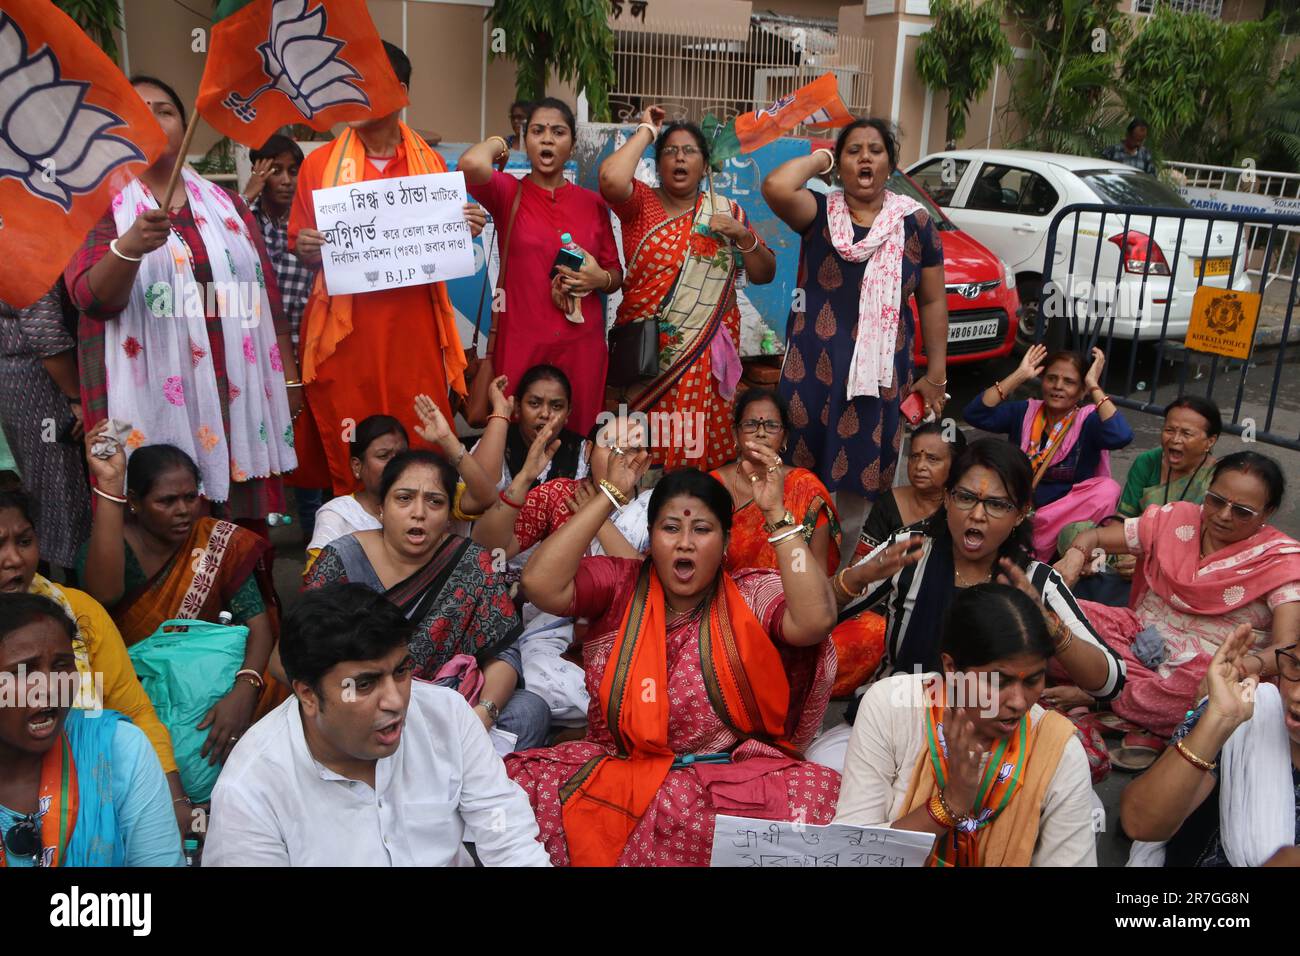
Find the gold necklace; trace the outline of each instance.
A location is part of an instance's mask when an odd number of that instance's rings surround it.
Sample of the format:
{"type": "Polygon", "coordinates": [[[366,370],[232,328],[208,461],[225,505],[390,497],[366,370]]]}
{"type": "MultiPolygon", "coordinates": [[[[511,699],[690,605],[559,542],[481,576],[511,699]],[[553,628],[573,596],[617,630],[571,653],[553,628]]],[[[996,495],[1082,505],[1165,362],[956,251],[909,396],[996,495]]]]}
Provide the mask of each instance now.
{"type": "Polygon", "coordinates": [[[982,580],[971,582],[966,582],[963,578],[959,570],[954,566],[955,581],[958,587],[967,587],[983,583],[987,583],[992,577],[992,568],[989,569],[982,580]]]}

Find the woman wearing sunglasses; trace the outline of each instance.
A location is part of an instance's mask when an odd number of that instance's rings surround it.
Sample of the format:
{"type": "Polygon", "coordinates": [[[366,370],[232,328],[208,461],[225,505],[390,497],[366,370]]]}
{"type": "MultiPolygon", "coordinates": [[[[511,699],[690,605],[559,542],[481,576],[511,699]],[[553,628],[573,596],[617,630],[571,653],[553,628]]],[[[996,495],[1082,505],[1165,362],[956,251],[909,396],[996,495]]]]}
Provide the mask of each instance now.
{"type": "Polygon", "coordinates": [[[609,383],[624,390],[614,399],[639,412],[680,414],[703,424],[704,452],[702,459],[691,459],[682,442],[652,450],[654,464],[670,470],[688,465],[707,470],[727,462],[737,451],[731,428],[731,407],[740,375],[740,317],[736,290],[742,274],[753,284],[771,283],[776,271],[775,255],[753,231],[740,204],[716,194],[706,175],[710,159],[709,144],[697,125],[686,122],[664,122],[666,114],[662,107],[650,106],[628,140],[600,166],[600,192],[621,222],[627,280],[616,321],[617,328],[636,322],[659,323],[659,373],[649,381],[609,383]],[[659,187],[651,187],[635,177],[644,152],[653,142],[659,187]]]}
{"type": "Polygon", "coordinates": [[[1124,791],[1121,807],[1122,828],[1135,841],[1129,866],[1258,866],[1270,860],[1279,849],[1300,843],[1300,665],[1300,645],[1292,643],[1263,655],[1277,669],[1277,685],[1258,682],[1251,629],[1243,623],[1216,650],[1207,673],[1208,696],[1176,732],[1171,749],[1124,791]]]}
{"type": "Polygon", "coordinates": [[[0,677],[14,693],[14,706],[0,707],[0,867],[183,866],[182,846],[166,777],[147,735],[121,714],[108,709],[96,714],[72,708],[77,681],[77,626],[60,605],[40,594],[0,593],[0,677]]]}
{"type": "Polygon", "coordinates": [[[1300,628],[1300,543],[1268,524],[1282,499],[1286,482],[1276,461],[1255,452],[1238,452],[1219,460],[1201,506],[1184,501],[1149,507],[1140,517],[1080,534],[1056,567],[1068,582],[1102,567],[1107,554],[1128,554],[1142,556],[1132,586],[1131,610],[1084,603],[1089,616],[1107,642],[1127,661],[1128,684],[1112,703],[1113,712],[1164,739],[1172,735],[1196,700],[1215,651],[1244,623],[1255,633],[1244,662],[1249,675],[1267,681],[1278,672],[1272,649],[1293,643],[1300,628]]]}
{"type": "MultiPolygon", "coordinates": [[[[958,458],[948,477],[943,506],[930,518],[900,530],[866,556],[834,577],[833,586],[842,620],[881,603],[887,616],[886,648],[875,678],[892,675],[943,671],[940,648],[943,615],[961,589],[991,582],[1014,585],[1034,599],[1044,615],[1054,644],[1052,675],[1067,678],[1097,699],[1110,699],[1124,684],[1124,669],[1117,654],[1104,646],[1060,576],[1049,566],[1031,558],[1032,471],[1027,456],[1016,447],[1000,439],[986,438],[972,442],[958,458]]],[[[850,731],[836,727],[814,743],[808,757],[839,769],[842,765],[850,731]]],[[[850,724],[856,712],[856,703],[845,715],[850,724]]]]}

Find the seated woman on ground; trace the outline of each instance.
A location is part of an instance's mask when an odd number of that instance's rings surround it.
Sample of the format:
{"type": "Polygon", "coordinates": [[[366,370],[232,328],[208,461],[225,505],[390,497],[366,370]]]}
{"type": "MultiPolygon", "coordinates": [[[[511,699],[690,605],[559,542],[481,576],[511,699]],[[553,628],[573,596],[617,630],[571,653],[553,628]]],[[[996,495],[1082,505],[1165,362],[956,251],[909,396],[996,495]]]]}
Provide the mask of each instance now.
{"type": "Polygon", "coordinates": [[[79,555],[77,570],[87,592],[109,611],[128,648],[154,634],[166,621],[181,618],[219,624],[221,611],[230,611],[233,624],[249,627],[241,670],[262,676],[261,681],[237,679],[229,692],[209,711],[197,728],[210,730],[202,753],[211,763],[222,762],[257,715],[283,699],[274,685],[267,687],[268,665],[278,631],[278,606],[267,558],[270,541],[230,522],[203,516],[198,466],[185,452],[172,445],[146,445],[132,451],[129,462],[120,444],[109,459],[98,458],[90,451],[110,424],[107,419],[86,433],[87,462],[99,496],[90,539],[79,555]]]}
{"type": "Polygon", "coordinates": [[[1016,371],[972,400],[963,412],[966,422],[977,428],[1006,436],[1029,457],[1032,466],[1034,516],[1033,555],[1044,562],[1055,559],[1058,534],[1066,525],[1080,520],[1098,522],[1113,512],[1121,490],[1111,477],[1108,452],[1125,447],[1133,440],[1133,432],[1115,404],[1099,386],[1106,359],[1100,349],[1092,349],[1092,365],[1088,369],[1079,355],[1066,351],[1048,355],[1045,346],[1030,346],[1016,371]],[[1042,400],[1008,401],[1008,397],[1021,385],[1034,377],[1042,380],[1042,400]],[[1079,405],[1086,395],[1096,404],[1079,405]]]}
{"type": "Polygon", "coordinates": [[[1163,753],[1150,769],[1124,789],[1120,817],[1125,832],[1135,841],[1129,866],[1258,866],[1268,862],[1279,848],[1300,845],[1300,644],[1273,649],[1278,684],[1260,683],[1251,660],[1253,636],[1243,623],[1217,648],[1207,671],[1208,697],[1182,724],[1174,736],[1174,748],[1163,753]]]}
{"type": "MultiPolygon", "coordinates": [[[[475,525],[472,539],[487,549],[503,549],[507,560],[530,551],[570,520],[591,497],[602,494],[617,503],[621,494],[609,481],[611,459],[629,453],[645,442],[640,429],[623,417],[593,426],[586,445],[590,472],[586,479],[553,478],[528,490],[557,447],[554,421],[535,439],[522,468],[498,501],[475,525]]],[[[519,641],[524,678],[530,691],[546,700],[554,723],[572,728],[585,724],[589,701],[581,666],[564,657],[575,640],[575,618],[543,612],[529,601],[521,609],[524,629],[519,641]]],[[[652,492],[648,489],[625,504],[618,503],[609,519],[603,523],[585,554],[639,559],[648,547],[647,510],[652,492]]]]}
{"type": "Polygon", "coordinates": [[[167,777],[178,824],[187,832],[192,822],[192,810],[186,803],[169,733],[158,718],[150,700],[134,672],[119,630],[103,607],[86,592],[52,582],[37,571],[41,557],[26,495],[20,491],[0,491],[0,593],[33,593],[54,601],[76,623],[75,656],[83,691],[75,706],[80,709],[106,708],[120,712],[142,729],[148,738],[167,777]],[[102,675],[102,699],[97,698],[94,675],[102,675]]]}
{"type": "Polygon", "coordinates": [[[935,514],[943,505],[944,487],[953,464],[966,448],[967,440],[963,431],[945,421],[926,422],[912,431],[907,464],[908,484],[890,488],[875,503],[865,522],[853,558],[855,562],[873,550],[901,528],[915,524],[935,514]]]}
{"type": "MultiPolygon", "coordinates": [[[[1140,454],[1130,467],[1116,513],[1122,519],[1137,517],[1153,504],[1162,506],[1175,500],[1200,504],[1209,485],[1215,461],[1212,451],[1222,430],[1222,419],[1217,406],[1201,396],[1187,395],[1176,399],[1166,407],[1160,445],[1140,454]]],[[[1075,593],[1079,598],[1117,606],[1127,606],[1136,560],[1131,555],[1120,555],[1101,572],[1081,579],[1075,593]]],[[[1097,525],[1090,521],[1069,524],[1058,537],[1058,552],[1064,556],[1077,535],[1097,525]]],[[[1108,525],[1112,519],[1104,519],[1097,524],[1108,525]]]]}
{"type": "Polygon", "coordinates": [[[1068,582],[1100,566],[1099,553],[1142,556],[1133,581],[1132,610],[1083,602],[1088,616],[1109,646],[1125,658],[1129,682],[1111,703],[1112,711],[1163,739],[1173,734],[1197,700],[1214,652],[1242,623],[1253,629],[1251,648],[1244,660],[1250,675],[1266,680],[1278,673],[1274,649],[1294,643],[1300,631],[1300,543],[1269,524],[1286,490],[1282,470],[1274,460],[1254,452],[1237,452],[1217,462],[1201,506],[1185,500],[1148,508],[1140,517],[1080,534],[1057,566],[1068,582]]]}
{"type": "MultiPolygon", "coordinates": [[[[875,677],[941,670],[942,615],[965,588],[997,580],[1018,586],[1038,602],[1054,642],[1054,676],[1082,687],[1092,698],[1111,699],[1123,685],[1125,671],[1118,655],[1105,646],[1056,570],[1030,557],[1032,492],[1029,462],[1019,448],[996,438],[973,440],[954,465],[947,481],[944,507],[923,522],[900,530],[853,566],[840,571],[833,582],[842,617],[884,602],[888,621],[885,653],[875,677]]],[[[850,731],[843,726],[826,732],[808,755],[838,769],[850,731]]],[[[850,707],[845,719],[852,723],[857,707],[850,707]]]]}
{"type": "MultiPolygon", "coordinates": [[[[772,533],[740,470],[741,459],[759,468],[765,455],[786,455],[790,423],[788,405],[773,389],[753,388],[737,396],[733,418],[735,445],[742,457],[711,472],[728,490],[733,502],[732,529],[725,558],[727,569],[779,568],[776,547],[766,540],[772,533]]],[[[789,511],[789,519],[803,527],[802,534],[815,562],[831,575],[839,565],[840,528],[831,495],[820,480],[809,470],[783,464],[779,467],[784,501],[789,511]]]]}
{"type": "Polygon", "coordinates": [[[558,422],[557,437],[559,444],[552,458],[532,481],[530,488],[553,478],[583,479],[588,475],[583,436],[565,428],[572,409],[572,388],[567,375],[557,367],[550,365],[535,365],[524,374],[513,397],[506,397],[504,391],[508,383],[503,375],[492,382],[490,390],[492,412],[482,435],[469,453],[495,481],[497,490],[504,490],[523,466],[532,443],[547,425],[558,422]]]}
{"type": "Polygon", "coordinates": [[[835,822],[879,826],[936,834],[931,866],[1096,866],[1096,851],[1088,760],[1069,720],[1037,705],[1057,646],[1037,603],[1017,588],[982,582],[957,594],[945,615],[938,672],[898,674],[873,685],[864,696],[849,742],[835,822]]]}
{"type": "Polygon", "coordinates": [[[549,711],[542,699],[518,687],[522,668],[516,643],[521,625],[503,568],[498,571],[490,551],[448,530],[457,475],[451,464],[433,452],[408,450],[389,460],[380,479],[381,528],[344,535],[324,548],[304,579],[304,591],[343,581],[365,584],[384,595],[417,624],[410,646],[418,677],[472,689],[481,675],[481,689],[467,693],[485,727],[516,735],[520,750],[542,744],[549,726],[549,711]]]}
{"type": "MultiPolygon", "coordinates": [[[[84,711],[72,708],[70,700],[50,700],[0,709],[0,867],[123,867],[184,866],[182,846],[166,778],[147,735],[118,712],[107,709],[91,718],[84,711]],[[51,781],[64,781],[64,786],[46,786],[51,781]],[[68,780],[75,780],[75,792],[68,790],[68,780]]],[[[59,604],[37,593],[0,593],[0,671],[12,676],[25,669],[29,679],[42,678],[46,688],[62,687],[77,675],[77,626],[59,604]]]]}
{"type": "Polygon", "coordinates": [[[352,472],[360,488],[354,493],[333,498],[318,509],[313,536],[307,547],[309,567],[324,546],[345,534],[381,528],[379,517],[381,503],[378,492],[379,479],[388,461],[409,447],[409,436],[399,420],[389,415],[370,415],[357,424],[353,439],[350,443],[350,461],[352,472]]]}
{"type": "MultiPolygon", "coordinates": [[[[724,560],[732,508],[729,494],[717,480],[691,468],[665,474],[654,490],[649,506],[650,555],[642,560],[582,556],[613,506],[605,495],[596,495],[542,544],[524,569],[524,594],[546,612],[592,619],[582,653],[591,703],[586,739],[506,758],[508,772],[530,797],[546,849],[556,865],[707,865],[711,856],[714,815],[730,813],[819,824],[829,822],[838,790],[838,773],[799,759],[823,719],[833,671],[833,650],[826,639],[834,622],[834,604],[822,568],[793,560],[803,536],[798,525],[781,525],[780,570],[725,571],[724,560]]],[[[779,458],[772,454],[759,469],[744,461],[741,470],[769,522],[783,518],[779,458]]],[[[612,458],[609,480],[627,497],[648,465],[646,451],[612,458]]]]}

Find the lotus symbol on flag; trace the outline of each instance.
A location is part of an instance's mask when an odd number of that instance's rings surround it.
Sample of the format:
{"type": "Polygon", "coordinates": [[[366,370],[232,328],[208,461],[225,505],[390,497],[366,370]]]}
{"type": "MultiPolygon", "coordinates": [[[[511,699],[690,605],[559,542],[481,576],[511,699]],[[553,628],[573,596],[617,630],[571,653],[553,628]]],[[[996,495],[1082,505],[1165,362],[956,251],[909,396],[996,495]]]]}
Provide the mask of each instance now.
{"type": "Polygon", "coordinates": [[[72,209],[74,195],[94,192],[112,170],[123,164],[147,159],[131,141],[105,134],[105,130],[129,125],[124,119],[106,109],[84,102],[90,83],[62,78],[60,64],[48,46],[28,57],[27,38],[15,21],[0,11],[0,179],[16,178],[28,191],[60,206],[66,212],[72,209]]]}
{"type": "Polygon", "coordinates": [[[368,95],[351,81],[362,77],[349,63],[337,55],[345,43],[325,34],[327,19],[324,6],[317,6],[310,14],[306,12],[308,0],[274,0],[269,38],[258,47],[268,81],[246,97],[232,91],[221,103],[245,122],[250,122],[256,117],[255,99],[274,88],[286,95],[297,109],[308,119],[326,109],[346,103],[371,104],[368,95]]]}

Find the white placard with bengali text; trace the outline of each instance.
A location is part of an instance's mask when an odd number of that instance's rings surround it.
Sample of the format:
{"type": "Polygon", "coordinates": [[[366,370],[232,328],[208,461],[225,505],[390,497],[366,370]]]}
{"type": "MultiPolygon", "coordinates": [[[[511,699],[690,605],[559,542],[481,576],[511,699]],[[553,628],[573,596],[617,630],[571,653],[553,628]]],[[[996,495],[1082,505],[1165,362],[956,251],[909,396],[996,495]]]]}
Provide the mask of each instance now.
{"type": "Polygon", "coordinates": [[[391,178],[313,190],[317,227],[327,238],[321,251],[326,285],[329,295],[350,294],[424,284],[472,275],[475,271],[474,247],[462,208],[467,200],[464,173],[451,172],[391,178]]]}
{"type": "Polygon", "coordinates": [[[845,824],[816,825],[719,815],[716,819],[710,867],[781,868],[895,868],[924,866],[933,846],[934,834],[845,824]]]}

